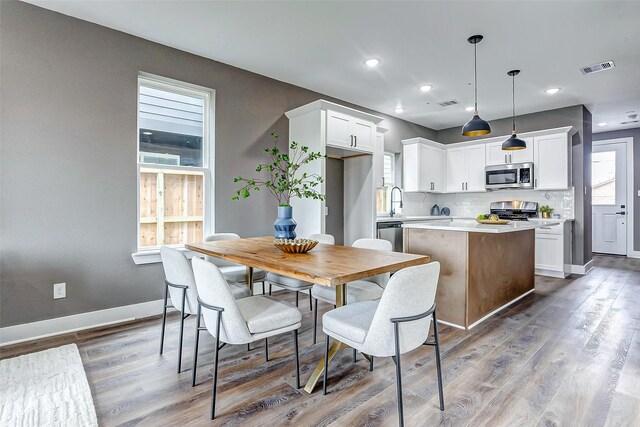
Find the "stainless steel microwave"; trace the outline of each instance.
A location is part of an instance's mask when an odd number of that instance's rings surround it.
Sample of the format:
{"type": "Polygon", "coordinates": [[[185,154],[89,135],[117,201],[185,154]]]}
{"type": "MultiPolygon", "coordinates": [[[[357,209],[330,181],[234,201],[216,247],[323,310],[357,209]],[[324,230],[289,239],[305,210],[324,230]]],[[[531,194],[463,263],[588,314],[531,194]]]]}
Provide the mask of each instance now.
{"type": "Polygon", "coordinates": [[[533,163],[521,163],[517,164],[512,164],[489,166],[485,167],[485,188],[490,189],[515,188],[534,188],[534,167],[533,163]]]}

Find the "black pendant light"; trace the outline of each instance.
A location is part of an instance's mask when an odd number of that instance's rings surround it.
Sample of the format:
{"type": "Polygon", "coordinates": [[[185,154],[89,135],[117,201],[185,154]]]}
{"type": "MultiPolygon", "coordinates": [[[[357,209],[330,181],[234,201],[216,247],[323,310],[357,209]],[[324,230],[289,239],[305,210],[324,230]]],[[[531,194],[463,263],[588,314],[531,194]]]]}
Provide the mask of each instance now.
{"type": "Polygon", "coordinates": [[[473,118],[462,127],[462,136],[479,136],[491,133],[491,129],[489,123],[480,118],[478,114],[477,101],[477,44],[483,39],[483,35],[474,35],[467,39],[468,42],[474,45],[474,96],[475,102],[473,118]]]}
{"type": "Polygon", "coordinates": [[[526,141],[517,138],[515,123],[515,76],[519,74],[520,70],[510,70],[507,74],[512,77],[512,134],[502,145],[502,150],[520,150],[526,148],[526,141]]]}

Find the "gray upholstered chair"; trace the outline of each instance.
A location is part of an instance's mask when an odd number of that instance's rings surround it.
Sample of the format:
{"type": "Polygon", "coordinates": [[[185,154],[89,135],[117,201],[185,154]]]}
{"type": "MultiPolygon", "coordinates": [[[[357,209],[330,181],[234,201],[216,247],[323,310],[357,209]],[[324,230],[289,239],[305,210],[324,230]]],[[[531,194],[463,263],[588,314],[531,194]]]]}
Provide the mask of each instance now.
{"type": "MultiPolygon", "coordinates": [[[[347,299],[347,303],[350,304],[355,302],[375,300],[381,298],[385,287],[390,277],[390,273],[386,273],[364,279],[350,282],[346,285],[347,299]]],[[[318,300],[320,300],[335,306],[336,302],[335,297],[335,288],[316,284],[311,288],[311,294],[315,300],[314,303],[314,320],[313,343],[316,344],[318,306],[317,308],[318,300]]],[[[391,242],[381,239],[364,238],[356,240],[351,247],[388,251],[392,251],[393,248],[391,242]]]]}
{"type": "MultiPolygon", "coordinates": [[[[160,350],[161,355],[163,352],[164,338],[165,332],[167,308],[174,307],[180,311],[181,315],[178,354],[178,374],[181,370],[182,348],[184,328],[184,320],[191,314],[195,314],[198,306],[197,299],[197,292],[193,272],[190,264],[184,253],[174,248],[163,246],[160,250],[161,258],[165,275],[165,285],[160,350]],[[168,304],[168,298],[169,294],[171,298],[171,305],[168,304]]],[[[242,298],[250,295],[250,291],[246,286],[238,285],[232,285],[231,291],[235,298],[242,298]]]]}
{"type": "Polygon", "coordinates": [[[427,264],[408,268],[399,271],[390,279],[379,301],[364,301],[346,305],[325,313],[322,318],[323,330],[326,334],[325,361],[323,392],[327,394],[328,360],[329,342],[331,337],[361,352],[371,356],[386,357],[391,356],[396,366],[397,392],[399,420],[402,427],[403,421],[402,388],[400,355],[413,350],[423,345],[435,346],[437,375],[440,401],[440,409],[444,411],[444,398],[443,394],[435,299],[440,267],[438,261],[427,264]],[[428,341],[430,326],[433,325],[434,341],[428,341]]]}
{"type": "MultiPolygon", "coordinates": [[[[219,258],[209,256],[205,256],[205,259],[219,267],[223,275],[229,282],[238,283],[246,283],[246,267],[242,265],[219,258]]],[[[232,233],[216,233],[205,237],[205,242],[229,240],[236,240],[241,238],[238,234],[232,233]]],[[[266,272],[259,269],[253,269],[253,282],[262,282],[262,294],[265,295],[265,282],[266,272]]],[[[250,286],[253,293],[253,283],[250,286]]]]}
{"type": "MultiPolygon", "coordinates": [[[[193,258],[193,268],[198,294],[197,321],[193,363],[192,385],[195,387],[199,337],[201,330],[207,330],[215,338],[211,414],[211,420],[215,415],[215,411],[219,350],[227,344],[245,344],[264,339],[266,350],[269,337],[293,331],[297,387],[300,388],[298,341],[298,330],[301,325],[302,314],[295,306],[283,301],[276,301],[264,296],[254,296],[238,300],[233,297],[229,285],[217,266],[204,260],[193,258]],[[206,327],[201,327],[201,316],[206,327]]],[[[268,349],[265,354],[268,362],[268,349]]]]}
{"type": "MultiPolygon", "coordinates": [[[[269,284],[269,296],[272,292],[272,285],[275,285],[290,291],[296,292],[296,306],[298,306],[299,300],[299,292],[307,290],[309,291],[309,296],[310,310],[312,310],[312,298],[310,290],[313,286],[313,283],[308,282],[275,273],[269,272],[267,274],[266,279],[269,284]]],[[[308,238],[312,240],[316,240],[320,243],[325,244],[335,244],[335,240],[333,236],[329,234],[311,234],[308,238]]]]}

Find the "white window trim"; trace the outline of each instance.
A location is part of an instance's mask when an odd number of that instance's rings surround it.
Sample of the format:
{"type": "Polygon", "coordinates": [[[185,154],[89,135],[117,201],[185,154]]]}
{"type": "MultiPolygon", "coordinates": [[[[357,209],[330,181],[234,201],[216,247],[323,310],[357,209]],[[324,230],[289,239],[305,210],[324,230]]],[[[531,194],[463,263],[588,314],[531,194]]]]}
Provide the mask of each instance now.
{"type": "MultiPolygon", "coordinates": [[[[203,139],[209,143],[203,145],[203,168],[188,167],[195,172],[204,172],[203,216],[204,216],[203,232],[205,236],[213,233],[215,229],[215,200],[214,196],[215,180],[215,90],[200,86],[143,72],[139,72],[138,80],[136,104],[138,106],[140,83],[161,89],[175,91],[176,86],[182,91],[188,94],[192,91],[200,97],[204,91],[207,99],[205,103],[208,107],[207,115],[203,132],[203,139]]],[[[139,120],[138,107],[136,107],[137,122],[136,135],[136,162],[137,166],[136,183],[137,202],[136,229],[136,244],[137,251],[131,254],[133,260],[136,265],[148,264],[161,262],[159,247],[144,249],[139,248],[140,236],[140,169],[145,168],[163,170],[185,170],[185,167],[178,167],[167,165],[160,165],[140,164],[139,137],[139,120]]],[[[198,254],[186,249],[183,244],[178,245],[169,245],[184,252],[189,259],[198,254]]]]}

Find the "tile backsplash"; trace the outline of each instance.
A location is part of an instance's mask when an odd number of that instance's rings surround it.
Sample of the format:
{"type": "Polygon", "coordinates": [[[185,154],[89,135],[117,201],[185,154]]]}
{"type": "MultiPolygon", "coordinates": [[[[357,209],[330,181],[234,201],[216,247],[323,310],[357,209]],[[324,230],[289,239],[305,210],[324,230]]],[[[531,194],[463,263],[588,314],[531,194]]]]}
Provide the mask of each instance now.
{"type": "Polygon", "coordinates": [[[404,208],[401,213],[406,216],[419,215],[430,215],[431,207],[436,203],[440,208],[447,207],[451,210],[451,215],[475,217],[478,213],[488,213],[490,202],[516,200],[536,202],[540,205],[548,205],[554,209],[554,213],[560,214],[562,218],[574,219],[574,187],[568,190],[560,191],[514,190],[504,190],[490,191],[483,193],[467,193],[445,194],[421,193],[404,193],[404,208]]]}

